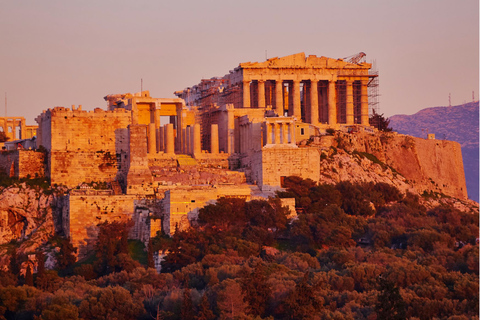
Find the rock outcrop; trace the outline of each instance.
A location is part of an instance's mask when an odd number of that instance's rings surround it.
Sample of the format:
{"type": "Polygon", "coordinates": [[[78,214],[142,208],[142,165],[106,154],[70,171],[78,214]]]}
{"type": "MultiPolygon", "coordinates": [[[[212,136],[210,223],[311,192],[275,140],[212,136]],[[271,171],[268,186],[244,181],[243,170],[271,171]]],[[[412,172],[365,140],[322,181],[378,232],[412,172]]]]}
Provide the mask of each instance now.
{"type": "MultiPolygon", "coordinates": [[[[56,196],[52,191],[46,192],[42,188],[29,186],[25,183],[13,185],[5,188],[0,186],[0,215],[1,219],[0,232],[0,244],[5,244],[13,240],[20,241],[19,254],[32,253],[38,247],[43,244],[58,230],[59,224],[58,220],[61,216],[57,211],[61,198],[56,196]]],[[[0,246],[0,265],[6,265],[9,258],[6,252],[8,247],[0,246]]]]}
{"type": "Polygon", "coordinates": [[[461,199],[467,199],[465,179],[460,145],[456,142],[443,140],[429,140],[393,133],[379,133],[374,135],[365,133],[346,134],[338,131],[334,136],[322,136],[309,146],[317,146],[322,153],[321,170],[321,181],[334,183],[346,180],[358,182],[385,182],[391,184],[404,191],[414,189],[419,193],[428,192],[434,192],[461,199]]]}

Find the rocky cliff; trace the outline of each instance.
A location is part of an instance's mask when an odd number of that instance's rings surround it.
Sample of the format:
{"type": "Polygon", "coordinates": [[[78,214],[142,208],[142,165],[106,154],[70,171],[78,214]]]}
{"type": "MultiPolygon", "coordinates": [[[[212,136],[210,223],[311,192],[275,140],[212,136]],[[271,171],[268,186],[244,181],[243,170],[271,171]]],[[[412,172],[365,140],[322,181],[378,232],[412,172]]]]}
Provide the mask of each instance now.
{"type": "MultiPolygon", "coordinates": [[[[59,197],[58,191],[46,190],[39,187],[29,186],[25,183],[0,188],[0,245],[9,243],[12,240],[20,242],[19,253],[33,253],[37,247],[45,243],[55,232],[55,230],[59,231],[60,222],[58,220],[61,216],[57,210],[61,205],[62,197],[59,197]]],[[[6,254],[8,247],[4,245],[0,247],[0,266],[7,264],[8,255],[6,254]]]]}
{"type": "Polygon", "coordinates": [[[462,148],[462,154],[467,187],[469,197],[478,202],[479,200],[479,103],[477,101],[456,106],[448,107],[436,107],[424,109],[412,115],[396,115],[389,118],[391,127],[396,131],[400,133],[425,138],[427,133],[434,133],[437,139],[449,140],[458,142],[462,148]]]}
{"type": "Polygon", "coordinates": [[[452,141],[438,140],[429,140],[393,133],[379,133],[374,135],[365,133],[346,134],[338,131],[334,136],[323,136],[313,142],[310,146],[319,148],[322,153],[321,172],[321,181],[334,183],[345,180],[358,181],[386,182],[394,185],[403,191],[414,190],[420,194],[424,192],[430,193],[434,192],[461,199],[466,199],[467,195],[460,144],[452,141]]]}

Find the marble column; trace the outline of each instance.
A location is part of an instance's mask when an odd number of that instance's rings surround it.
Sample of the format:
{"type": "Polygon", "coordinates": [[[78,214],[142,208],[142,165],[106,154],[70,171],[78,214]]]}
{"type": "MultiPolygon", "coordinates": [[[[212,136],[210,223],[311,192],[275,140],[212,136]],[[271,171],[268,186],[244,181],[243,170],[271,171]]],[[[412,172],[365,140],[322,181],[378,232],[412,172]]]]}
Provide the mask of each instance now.
{"type": "Polygon", "coordinates": [[[258,80],[258,108],[263,109],[265,109],[265,81],[261,80],[258,80]]]}
{"type": "Polygon", "coordinates": [[[367,84],[368,86],[368,81],[366,80],[362,80],[361,83],[361,124],[364,125],[369,125],[369,119],[368,100],[368,89],[367,84]]]}
{"type": "Polygon", "coordinates": [[[328,92],[328,124],[332,125],[337,123],[337,116],[336,95],[336,82],[334,81],[329,81],[328,92]]]}
{"type": "Polygon", "coordinates": [[[192,150],[194,155],[198,155],[201,154],[201,131],[200,124],[195,124],[193,127],[193,146],[192,150]]]}
{"type": "Polygon", "coordinates": [[[211,142],[210,144],[211,148],[210,152],[213,154],[218,154],[219,152],[219,145],[218,128],[218,124],[212,124],[211,127],[211,142]]]}
{"type": "Polygon", "coordinates": [[[316,80],[311,80],[310,93],[310,104],[311,108],[310,113],[311,116],[310,123],[314,125],[318,125],[319,121],[319,114],[318,93],[318,81],[316,80]]]}
{"type": "Polygon", "coordinates": [[[283,116],[284,114],[283,95],[283,81],[281,80],[276,80],[275,84],[276,102],[275,106],[276,112],[278,115],[279,116],[283,116]]]}
{"type": "Polygon", "coordinates": [[[165,145],[165,150],[167,154],[174,154],[174,128],[173,124],[170,123],[165,126],[165,135],[166,141],[165,145]]]}
{"type": "Polygon", "coordinates": [[[251,103],[250,100],[250,81],[243,81],[243,108],[250,108],[251,103]]]}
{"type": "Polygon", "coordinates": [[[346,83],[346,124],[351,125],[355,124],[354,123],[354,111],[353,90],[353,81],[351,80],[347,80],[346,83]]]}
{"type": "Polygon", "coordinates": [[[266,124],[266,138],[267,144],[272,144],[272,128],[271,124],[267,123],[266,124]]]}
{"type": "Polygon", "coordinates": [[[155,154],[156,152],[156,138],[155,123],[149,123],[148,126],[148,140],[147,138],[148,146],[148,153],[151,154],[155,154]]]}
{"type": "Polygon", "coordinates": [[[274,126],[274,132],[275,144],[280,144],[280,125],[279,123],[275,123],[274,126]]]}
{"type": "Polygon", "coordinates": [[[299,120],[301,120],[301,106],[300,87],[300,81],[298,80],[294,80],[293,83],[293,116],[294,116],[299,120]]]}

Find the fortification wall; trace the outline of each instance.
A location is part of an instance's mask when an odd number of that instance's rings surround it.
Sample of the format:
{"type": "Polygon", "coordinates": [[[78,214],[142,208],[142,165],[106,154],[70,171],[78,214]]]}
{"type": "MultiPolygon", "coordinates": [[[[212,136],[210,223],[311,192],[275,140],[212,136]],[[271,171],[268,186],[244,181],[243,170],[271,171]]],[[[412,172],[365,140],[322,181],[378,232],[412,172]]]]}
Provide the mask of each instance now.
{"type": "Polygon", "coordinates": [[[125,221],[133,218],[135,197],[126,195],[71,195],[66,197],[68,205],[64,207],[62,214],[62,220],[63,230],[66,236],[70,238],[73,245],[78,248],[78,257],[81,258],[93,250],[98,234],[98,225],[106,221],[114,221],[116,220],[125,221]]]}
{"type": "Polygon", "coordinates": [[[251,190],[247,185],[238,185],[236,186],[228,186],[212,188],[213,187],[190,187],[165,191],[163,202],[163,208],[165,213],[163,221],[163,228],[166,234],[173,234],[177,230],[183,230],[189,227],[191,222],[194,222],[198,217],[199,210],[208,204],[213,203],[219,198],[224,196],[231,197],[242,197],[249,201],[251,190]]]}
{"type": "Polygon", "coordinates": [[[32,150],[15,150],[13,151],[6,151],[0,152],[0,172],[8,175],[13,177],[22,178],[29,176],[33,178],[36,177],[45,177],[45,154],[41,152],[37,152],[32,150]]]}
{"type": "Polygon", "coordinates": [[[294,175],[305,179],[308,178],[318,182],[320,175],[320,156],[318,150],[311,148],[295,148],[273,147],[264,147],[261,152],[255,152],[251,158],[251,170],[252,180],[256,182],[265,191],[281,187],[281,177],[294,175]]]}
{"type": "Polygon", "coordinates": [[[68,108],[58,107],[48,110],[41,114],[36,120],[39,124],[39,144],[52,151],[97,151],[102,150],[114,153],[120,153],[121,150],[128,151],[128,134],[127,127],[131,122],[131,112],[120,108],[109,111],[97,108],[93,111],[72,110],[68,108]]]}
{"type": "Polygon", "coordinates": [[[49,154],[50,172],[51,184],[62,184],[71,187],[75,187],[83,182],[109,182],[115,180],[118,171],[117,164],[117,159],[116,155],[108,152],[57,151],[53,151],[49,154]]]}

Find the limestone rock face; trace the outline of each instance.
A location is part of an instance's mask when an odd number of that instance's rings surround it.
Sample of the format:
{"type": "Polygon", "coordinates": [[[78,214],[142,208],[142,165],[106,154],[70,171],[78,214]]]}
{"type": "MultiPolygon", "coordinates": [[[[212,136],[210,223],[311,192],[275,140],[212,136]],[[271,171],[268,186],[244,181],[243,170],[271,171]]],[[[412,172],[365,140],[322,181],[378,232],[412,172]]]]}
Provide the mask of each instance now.
{"type": "MultiPolygon", "coordinates": [[[[32,188],[24,184],[10,186],[6,188],[0,188],[0,244],[5,244],[12,240],[29,240],[23,241],[18,251],[20,254],[33,252],[36,248],[44,243],[55,231],[56,218],[55,209],[57,199],[55,195],[51,194],[46,194],[39,188],[32,188]]],[[[5,253],[6,247],[0,250],[0,265],[2,265],[8,257],[5,253]]]]}
{"type": "Polygon", "coordinates": [[[393,185],[403,191],[435,192],[461,199],[466,199],[467,195],[460,143],[444,140],[429,140],[393,133],[379,133],[374,135],[365,133],[349,134],[337,132],[334,138],[330,136],[321,137],[318,146],[322,153],[320,181],[331,183],[347,180],[354,182],[385,182],[393,185]]]}

